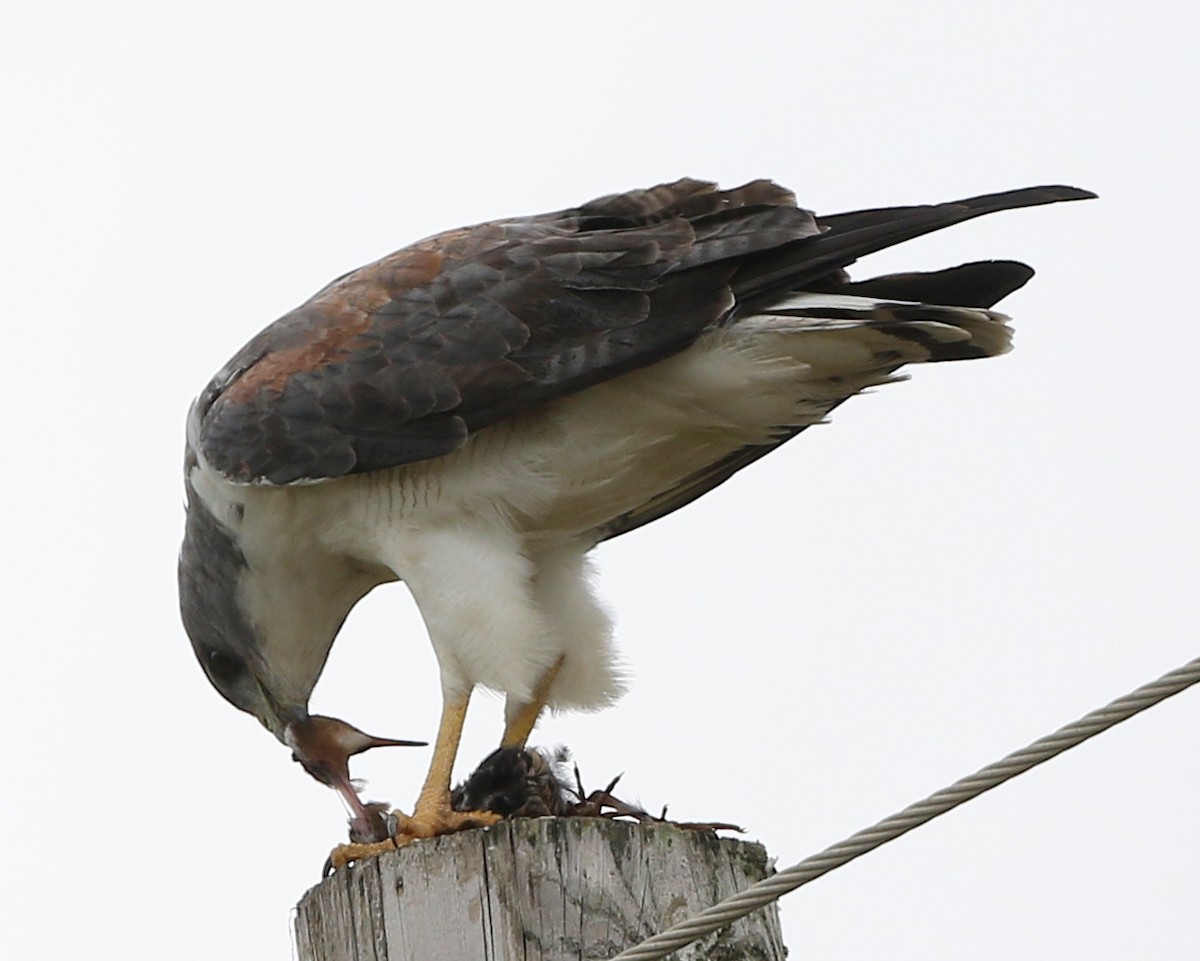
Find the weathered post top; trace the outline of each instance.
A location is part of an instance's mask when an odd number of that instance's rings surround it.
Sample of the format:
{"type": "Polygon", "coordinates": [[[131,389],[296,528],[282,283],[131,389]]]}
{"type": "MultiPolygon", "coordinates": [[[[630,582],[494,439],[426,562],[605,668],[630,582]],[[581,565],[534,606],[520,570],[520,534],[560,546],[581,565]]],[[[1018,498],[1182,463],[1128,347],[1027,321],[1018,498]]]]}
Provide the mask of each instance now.
{"type": "MultiPolygon", "coordinates": [[[[763,846],[663,824],[648,825],[598,818],[574,817],[510,820],[484,830],[469,831],[420,842],[340,871],[305,893],[298,906],[295,927],[300,961],[572,961],[607,959],[647,937],[765,877],[771,870],[763,846]]],[[[774,903],[678,952],[679,961],[782,961],[786,956],[774,903]]]]}

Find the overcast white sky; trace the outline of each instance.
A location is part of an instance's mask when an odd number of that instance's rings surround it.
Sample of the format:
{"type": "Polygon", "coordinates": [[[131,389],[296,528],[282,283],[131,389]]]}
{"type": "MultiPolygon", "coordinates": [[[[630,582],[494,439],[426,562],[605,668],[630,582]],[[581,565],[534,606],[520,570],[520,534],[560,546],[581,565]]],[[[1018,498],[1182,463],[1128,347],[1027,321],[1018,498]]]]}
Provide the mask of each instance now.
{"type": "MultiPolygon", "coordinates": [[[[740,821],[787,865],[1200,653],[1195,369],[1200,353],[1195,287],[1200,155],[1196,13],[1180,2],[489,4],[44,3],[9,12],[0,45],[5,173],[0,181],[5,289],[5,652],[2,679],[3,957],[289,958],[289,912],[344,831],[342,809],[255,722],[221,702],[198,670],[177,618],[173,567],[180,533],[182,425],[189,400],[243,341],[338,274],[443,227],[571,205],[596,195],[689,175],[734,183],[769,175],[819,211],[933,201],[1045,182],[1093,188],[1101,200],[990,216],[871,258],[857,273],[945,266],[988,256],[1027,259],[1040,275],[1002,306],[1015,317],[1018,350],[1001,360],[918,369],[912,381],[863,397],[689,509],[599,550],[602,584],[633,679],[632,692],[606,715],[555,718],[536,740],[570,745],[592,785],[624,770],[623,790],[678,817],[740,821]]],[[[1193,958],[1200,891],[1200,691],[1193,691],[783,900],[784,935],[795,957],[828,959],[1193,958]]],[[[438,710],[434,659],[403,587],[387,588],[364,601],[343,632],[313,705],[385,736],[432,737],[438,710]]],[[[414,751],[360,759],[371,797],[409,803],[429,755],[414,751]]],[[[499,703],[478,698],[461,757],[464,774],[499,736],[499,703]]]]}

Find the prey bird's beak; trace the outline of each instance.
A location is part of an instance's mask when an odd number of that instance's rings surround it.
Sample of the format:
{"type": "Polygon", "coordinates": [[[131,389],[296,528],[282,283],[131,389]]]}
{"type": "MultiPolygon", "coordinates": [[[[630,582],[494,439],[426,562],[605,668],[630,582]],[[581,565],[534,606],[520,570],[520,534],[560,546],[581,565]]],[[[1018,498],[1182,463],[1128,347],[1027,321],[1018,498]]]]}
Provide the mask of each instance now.
{"type": "Polygon", "coordinates": [[[373,815],[369,805],[364,805],[349,775],[348,761],[350,757],[375,747],[392,746],[426,746],[428,742],[383,738],[372,736],[339,719],[320,715],[307,715],[290,721],[284,730],[283,742],[293,750],[293,758],[315,779],[333,788],[341,796],[351,813],[351,832],[366,837],[378,832],[374,826],[379,821],[378,812],[373,815]]]}
{"type": "Polygon", "coordinates": [[[284,743],[293,749],[293,757],[309,774],[322,783],[332,786],[340,779],[349,780],[348,761],[350,757],[375,747],[388,746],[426,746],[428,742],[381,738],[372,736],[337,718],[315,715],[307,715],[288,723],[284,731],[284,743]]]}

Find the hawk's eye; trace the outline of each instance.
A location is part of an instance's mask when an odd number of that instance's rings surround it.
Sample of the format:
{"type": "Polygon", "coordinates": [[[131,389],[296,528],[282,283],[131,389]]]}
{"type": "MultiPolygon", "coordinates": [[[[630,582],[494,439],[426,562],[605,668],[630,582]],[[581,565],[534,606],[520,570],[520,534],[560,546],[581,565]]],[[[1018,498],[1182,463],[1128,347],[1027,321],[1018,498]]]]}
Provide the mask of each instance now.
{"type": "Polygon", "coordinates": [[[207,658],[211,675],[217,680],[228,683],[237,679],[245,670],[245,664],[239,659],[215,649],[209,652],[207,658]]]}

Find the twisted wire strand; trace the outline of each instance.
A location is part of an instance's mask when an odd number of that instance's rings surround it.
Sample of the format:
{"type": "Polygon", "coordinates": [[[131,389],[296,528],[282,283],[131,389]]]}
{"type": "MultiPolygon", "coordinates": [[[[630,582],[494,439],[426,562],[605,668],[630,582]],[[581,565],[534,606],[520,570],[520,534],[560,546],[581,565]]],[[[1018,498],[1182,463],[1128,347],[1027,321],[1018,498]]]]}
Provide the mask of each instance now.
{"type": "Polygon", "coordinates": [[[896,838],[1168,698],[1200,682],[1200,656],[1190,662],[1001,759],[828,848],[724,900],[616,955],[611,961],[656,961],[807,883],[896,838]]]}

